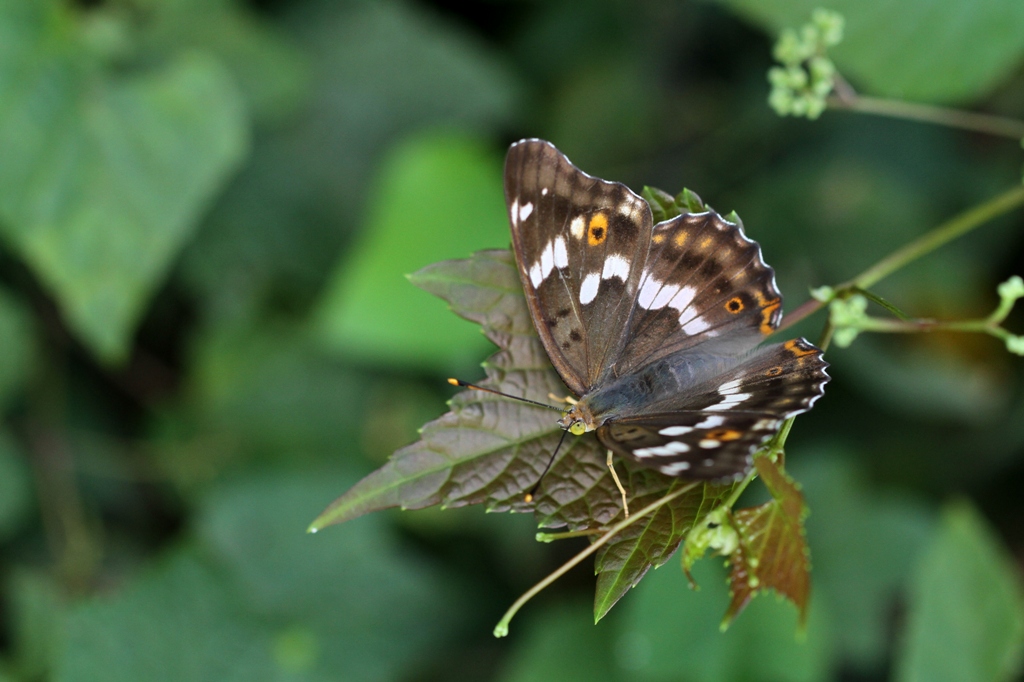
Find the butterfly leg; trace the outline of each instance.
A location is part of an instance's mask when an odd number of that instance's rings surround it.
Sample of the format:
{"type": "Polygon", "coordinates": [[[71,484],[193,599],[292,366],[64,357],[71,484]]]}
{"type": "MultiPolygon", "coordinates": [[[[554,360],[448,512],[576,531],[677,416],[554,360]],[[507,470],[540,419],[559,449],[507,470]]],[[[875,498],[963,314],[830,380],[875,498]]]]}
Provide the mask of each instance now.
{"type": "Polygon", "coordinates": [[[621,483],[613,464],[613,455],[612,450],[608,449],[607,452],[606,464],[621,495],[622,499],[625,518],[629,518],[629,512],[626,491],[621,483]]]}

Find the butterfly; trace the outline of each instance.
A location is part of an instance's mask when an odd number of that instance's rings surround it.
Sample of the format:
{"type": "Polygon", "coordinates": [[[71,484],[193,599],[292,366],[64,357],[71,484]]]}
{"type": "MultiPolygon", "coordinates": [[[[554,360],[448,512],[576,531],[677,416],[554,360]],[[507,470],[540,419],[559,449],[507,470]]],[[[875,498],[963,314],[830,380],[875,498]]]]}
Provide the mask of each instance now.
{"type": "Polygon", "coordinates": [[[683,214],[654,226],[650,205],[623,184],[605,181],[582,172],[549,142],[530,138],[511,145],[505,164],[504,186],[516,261],[532,320],[550,360],[566,386],[577,396],[557,424],[576,436],[593,431],[607,450],[669,476],[716,480],[740,478],[751,468],[753,452],[780,429],[785,419],[810,409],[830,379],[820,350],[801,337],[764,347],[760,343],[780,325],[782,300],[771,268],[763,262],[759,245],[745,236],[741,227],[712,211],[683,214]]]}

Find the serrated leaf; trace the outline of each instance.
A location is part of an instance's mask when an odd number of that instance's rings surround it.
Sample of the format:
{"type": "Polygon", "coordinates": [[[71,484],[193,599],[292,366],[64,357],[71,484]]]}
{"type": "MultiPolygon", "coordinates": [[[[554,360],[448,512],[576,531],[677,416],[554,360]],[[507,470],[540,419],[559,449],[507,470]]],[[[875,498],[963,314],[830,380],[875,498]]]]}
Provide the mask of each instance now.
{"type": "Polygon", "coordinates": [[[242,158],[247,147],[247,122],[240,98],[228,73],[216,60],[197,52],[183,52],[148,70],[116,69],[88,43],[81,15],[62,3],[17,1],[0,9],[0,146],[5,152],[0,170],[0,226],[7,240],[55,297],[69,326],[99,358],[112,362],[124,359],[132,332],[147,302],[196,224],[200,211],[242,158]]]}
{"type": "MultiPolygon", "coordinates": [[[[374,511],[396,506],[412,510],[434,505],[457,506],[482,503],[491,511],[536,512],[543,527],[569,526],[575,529],[603,526],[621,512],[620,496],[605,465],[605,454],[591,434],[566,440],[532,503],[525,503],[523,494],[535,485],[564,432],[556,426],[557,413],[470,389],[458,394],[450,401],[451,411],[423,427],[421,440],[396,452],[388,463],[362,480],[317,518],[310,528],[317,529],[374,511]]],[[[414,284],[448,301],[455,314],[480,324],[486,336],[502,349],[485,362],[487,377],[480,385],[539,402],[552,402],[549,395],[563,396],[569,393],[551,366],[531,322],[513,259],[509,251],[480,251],[470,259],[443,262],[429,266],[409,277],[414,284]]]]}
{"type": "Polygon", "coordinates": [[[732,598],[723,621],[723,627],[728,625],[745,607],[758,592],[773,590],[793,603],[799,611],[801,624],[806,622],[810,588],[810,563],[803,522],[807,512],[799,486],[769,456],[755,457],[755,467],[774,499],[757,507],[738,510],[733,515],[733,523],[739,535],[739,543],[736,550],[730,557],[730,590],[732,598]]]}
{"type": "MultiPolygon", "coordinates": [[[[396,452],[384,466],[369,475],[328,507],[311,525],[312,531],[374,511],[397,506],[411,510],[434,505],[457,506],[482,503],[491,511],[534,512],[541,527],[568,527],[573,530],[603,529],[622,513],[620,494],[607,468],[605,451],[592,434],[567,438],[530,504],[523,495],[535,485],[564,433],[556,424],[556,413],[472,389],[455,395],[450,412],[424,426],[421,440],[396,452]]],[[[469,259],[437,263],[410,276],[414,284],[448,301],[454,313],[480,324],[485,335],[501,349],[484,364],[487,377],[480,385],[535,401],[552,402],[551,396],[567,396],[567,390],[554,371],[532,325],[512,254],[508,251],[481,251],[469,259]]],[[[633,525],[596,553],[598,582],[594,611],[599,618],[654,565],[660,565],[673,553],[700,513],[709,510],[716,496],[700,485],[643,521],[633,525]]],[[[631,503],[636,509],[656,500],[682,482],[653,471],[618,462],[631,503]]]]}
{"type": "MultiPolygon", "coordinates": [[[[703,483],[664,506],[641,521],[630,526],[609,542],[598,555],[596,562],[597,586],[594,606],[595,620],[600,620],[627,591],[636,585],[650,568],[662,566],[671,556],[699,519],[715,508],[732,491],[734,484],[720,485],[703,483]]],[[[666,477],[642,469],[631,473],[627,488],[630,492],[649,491],[631,498],[630,503],[634,509],[638,509],[690,482],[670,479],[672,484],[665,488],[666,477]]]]}

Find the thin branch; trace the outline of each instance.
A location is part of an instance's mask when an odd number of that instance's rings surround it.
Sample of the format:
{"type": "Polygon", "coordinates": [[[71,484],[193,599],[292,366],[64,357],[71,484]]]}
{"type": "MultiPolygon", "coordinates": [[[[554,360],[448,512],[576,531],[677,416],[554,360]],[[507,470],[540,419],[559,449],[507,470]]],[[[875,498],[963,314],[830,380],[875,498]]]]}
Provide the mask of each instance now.
{"type": "MultiPolygon", "coordinates": [[[[866,289],[908,264],[982,225],[1024,204],[1024,184],[1006,191],[981,204],[961,213],[892,253],[850,280],[835,287],[836,292],[842,292],[857,288],[866,289]]],[[[811,298],[785,317],[777,331],[791,327],[824,307],[826,302],[811,298]]]]}
{"type": "Polygon", "coordinates": [[[832,96],[826,100],[830,109],[844,110],[921,122],[931,123],[976,132],[1011,138],[1019,140],[1024,138],[1024,121],[1005,117],[895,100],[855,95],[852,99],[842,96],[832,96]]]}

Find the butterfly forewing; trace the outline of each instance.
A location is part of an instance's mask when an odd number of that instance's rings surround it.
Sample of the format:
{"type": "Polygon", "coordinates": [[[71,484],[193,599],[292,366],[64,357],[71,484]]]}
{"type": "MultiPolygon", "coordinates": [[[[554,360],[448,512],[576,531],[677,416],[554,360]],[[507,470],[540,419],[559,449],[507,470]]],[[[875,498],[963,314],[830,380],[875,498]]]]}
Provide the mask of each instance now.
{"type": "Polygon", "coordinates": [[[511,146],[505,166],[505,191],[517,261],[532,318],[553,364],[569,388],[582,397],[609,373],[627,338],[629,315],[635,301],[651,238],[652,222],[650,209],[646,202],[622,184],[603,181],[581,172],[551,144],[540,140],[525,140],[511,146]]]}
{"type": "Polygon", "coordinates": [[[773,270],[763,262],[759,245],[745,237],[740,226],[727,221],[712,210],[701,214],[685,214],[657,225],[653,231],[650,254],[639,284],[637,299],[625,345],[614,367],[616,376],[627,374],[655,361],[711,341],[718,353],[739,355],[753,348],[777,327],[781,314],[781,295],[775,284],[773,270]]]}
{"type": "Polygon", "coordinates": [[[620,454],[668,475],[717,479],[741,475],[749,469],[750,457],[756,448],[778,431],[784,420],[808,410],[823,393],[829,378],[821,351],[803,339],[795,339],[759,351],[730,370],[684,394],[646,405],[641,413],[612,421],[598,429],[598,436],[605,445],[620,454]]]}

